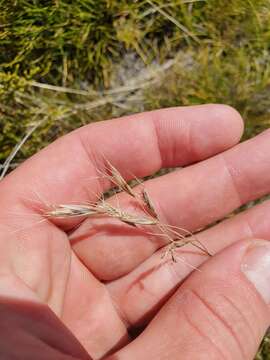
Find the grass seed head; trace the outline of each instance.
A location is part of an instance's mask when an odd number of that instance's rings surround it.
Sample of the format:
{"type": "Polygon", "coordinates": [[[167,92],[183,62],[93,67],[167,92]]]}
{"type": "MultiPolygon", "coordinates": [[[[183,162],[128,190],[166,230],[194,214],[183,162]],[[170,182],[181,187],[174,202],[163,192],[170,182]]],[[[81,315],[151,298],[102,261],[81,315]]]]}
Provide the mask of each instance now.
{"type": "Polygon", "coordinates": [[[110,178],[110,179],[114,184],[118,186],[120,190],[124,191],[134,198],[137,196],[131,187],[126,181],[117,169],[107,160],[108,165],[110,174],[108,174],[110,178]]]}
{"type": "Polygon", "coordinates": [[[143,189],[142,192],[142,197],[143,201],[152,215],[157,219],[158,219],[158,215],[150,198],[146,190],[147,189],[143,189]]]}
{"type": "Polygon", "coordinates": [[[136,194],[117,169],[107,160],[109,174],[106,174],[107,179],[108,178],[124,192],[136,199],[144,211],[144,215],[133,214],[121,208],[120,205],[115,206],[110,203],[102,196],[99,201],[85,205],[81,204],[61,204],[56,206],[52,206],[50,210],[45,213],[46,217],[64,218],[84,216],[90,217],[93,216],[105,216],[117,219],[123,223],[136,227],[146,226],[155,226],[159,229],[159,233],[151,232],[146,232],[146,234],[164,237],[169,245],[163,257],[170,255],[173,262],[176,262],[175,250],[180,248],[188,244],[192,245],[207,255],[211,256],[206,247],[188,230],[169,224],[164,224],[159,220],[158,215],[151,199],[144,187],[140,196],[136,195],[136,194]]]}
{"type": "Polygon", "coordinates": [[[66,218],[68,217],[89,216],[94,214],[95,213],[95,209],[91,206],[83,205],[77,205],[63,204],[61,205],[53,206],[51,210],[48,211],[44,214],[48,217],[66,218]]]}

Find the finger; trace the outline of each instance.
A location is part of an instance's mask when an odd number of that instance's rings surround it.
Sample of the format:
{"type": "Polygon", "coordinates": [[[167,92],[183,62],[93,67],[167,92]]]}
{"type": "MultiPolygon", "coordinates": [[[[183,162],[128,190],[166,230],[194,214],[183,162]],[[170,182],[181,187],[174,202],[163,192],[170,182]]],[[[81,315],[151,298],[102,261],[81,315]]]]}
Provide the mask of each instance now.
{"type": "MultiPolygon", "coordinates": [[[[241,136],[243,125],[240,115],[230,107],[221,105],[208,105],[202,106],[172,108],[135,115],[124,118],[88,125],[77,130],[58,140],[37,154],[4,179],[1,183],[1,200],[8,204],[28,199],[34,199],[39,202],[43,199],[47,204],[55,204],[69,202],[84,202],[95,199],[98,194],[112,185],[100,180],[100,175],[97,170],[104,171],[104,159],[109,161],[127,178],[131,178],[132,174],[139,177],[149,175],[162,167],[171,166],[180,166],[206,158],[223,150],[235,144],[241,136]]],[[[27,206],[34,205],[29,200],[27,206]]]]}
{"type": "Polygon", "coordinates": [[[78,359],[91,360],[90,357],[78,341],[47,306],[36,302],[26,301],[26,299],[2,298],[1,296],[0,302],[0,359],[26,359],[30,360],[39,359],[44,359],[73,360],[78,359]]]}
{"type": "Polygon", "coordinates": [[[81,343],[93,359],[101,359],[108,353],[120,348],[128,342],[129,338],[126,326],[116,309],[112,300],[105,286],[96,279],[94,277],[73,254],[71,258],[71,262],[70,275],[66,286],[66,290],[64,299],[63,310],[61,318],[66,325],[81,343]]]}
{"type": "MultiPolygon", "coordinates": [[[[106,284],[110,293],[126,322],[131,326],[141,326],[147,322],[152,318],[180,284],[187,278],[187,276],[209,258],[191,245],[188,245],[174,252],[178,262],[173,264],[170,257],[162,259],[167,247],[163,248],[156,252],[135,269],[125,276],[106,284]]],[[[208,250],[213,255],[219,252],[228,246],[241,239],[245,239],[254,237],[259,238],[270,239],[270,224],[269,220],[270,212],[270,200],[264,203],[252,208],[196,235],[197,238],[208,250]]]]}
{"type": "MultiPolygon", "coordinates": [[[[197,230],[218,220],[248,201],[253,200],[270,192],[270,165],[269,161],[270,141],[270,131],[266,131],[259,136],[234,147],[209,159],[167,175],[149,181],[144,184],[158,214],[161,222],[171,224],[192,231],[197,230]]],[[[105,232],[92,232],[89,238],[89,230],[96,226],[88,219],[72,236],[75,251],[88,268],[96,274],[100,279],[111,280],[124,275],[133,269],[156,251],[158,247],[164,245],[164,240],[157,237],[143,235],[134,229],[128,230],[127,225],[121,233],[117,229],[103,227],[105,232]],[[113,241],[106,235],[113,234],[113,241]]],[[[121,207],[133,211],[130,198],[124,194],[122,199],[118,196],[121,207]]],[[[151,232],[158,232],[157,228],[151,232]]]]}
{"type": "Polygon", "coordinates": [[[127,359],[145,359],[147,354],[147,359],[213,359],[252,360],[255,355],[264,334],[269,324],[270,316],[269,308],[270,298],[269,282],[270,278],[270,245],[267,241],[253,239],[252,241],[244,241],[236,244],[214,257],[201,267],[201,272],[197,271],[184,283],[164,306],[142,334],[131,343],[117,353],[112,359],[122,360],[127,359]]]}

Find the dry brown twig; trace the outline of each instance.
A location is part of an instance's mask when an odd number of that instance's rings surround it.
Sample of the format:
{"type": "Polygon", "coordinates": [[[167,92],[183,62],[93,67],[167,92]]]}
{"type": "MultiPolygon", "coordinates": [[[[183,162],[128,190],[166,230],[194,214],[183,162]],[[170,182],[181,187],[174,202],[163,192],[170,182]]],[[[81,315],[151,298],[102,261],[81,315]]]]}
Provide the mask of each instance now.
{"type": "Polygon", "coordinates": [[[167,224],[163,224],[160,220],[154,205],[146,189],[142,186],[140,193],[134,191],[132,187],[127,182],[116,168],[107,160],[107,166],[105,166],[106,174],[102,173],[100,174],[111,182],[115,187],[116,185],[120,192],[124,192],[134,199],[143,211],[143,215],[134,214],[124,210],[119,206],[111,205],[103,196],[98,201],[85,204],[63,204],[52,206],[45,212],[45,216],[49,218],[89,217],[106,216],[120,220],[122,222],[138,228],[150,226],[157,228],[160,232],[151,232],[146,231],[146,234],[167,238],[168,242],[168,246],[162,257],[166,257],[170,254],[172,261],[176,262],[175,250],[180,248],[188,244],[190,244],[198,249],[203,253],[211,257],[211,255],[205,246],[188,230],[175,226],[167,224]]]}

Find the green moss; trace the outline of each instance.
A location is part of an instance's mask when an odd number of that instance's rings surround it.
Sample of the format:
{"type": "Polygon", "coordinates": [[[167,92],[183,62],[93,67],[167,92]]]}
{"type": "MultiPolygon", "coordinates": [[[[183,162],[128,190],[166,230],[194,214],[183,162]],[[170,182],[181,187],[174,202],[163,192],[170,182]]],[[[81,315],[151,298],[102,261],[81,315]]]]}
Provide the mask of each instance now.
{"type": "Polygon", "coordinates": [[[257,355],[255,360],[270,360],[270,339],[269,335],[266,337],[265,337],[261,345],[261,347],[257,355]]]}

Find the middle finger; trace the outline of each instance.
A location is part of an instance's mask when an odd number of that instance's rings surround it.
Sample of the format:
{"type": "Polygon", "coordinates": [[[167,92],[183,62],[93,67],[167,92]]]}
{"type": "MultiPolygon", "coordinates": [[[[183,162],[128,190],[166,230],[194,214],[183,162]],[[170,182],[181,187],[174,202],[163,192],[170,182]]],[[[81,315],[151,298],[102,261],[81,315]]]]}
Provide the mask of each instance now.
{"type": "MultiPolygon", "coordinates": [[[[257,137],[240,144],[231,149],[209,159],[170,174],[145,182],[144,186],[150,196],[161,221],[193,231],[197,230],[216,221],[245,203],[268,193],[270,189],[270,161],[269,157],[270,147],[270,131],[268,130],[257,137]]],[[[110,221],[110,226],[106,219],[93,220],[88,218],[71,236],[71,242],[76,253],[83,262],[99,279],[106,280],[115,279],[128,273],[156,251],[160,247],[164,245],[164,241],[146,235],[142,231],[129,226],[120,224],[115,221],[110,221]]],[[[120,203],[124,209],[130,207],[130,198],[124,193],[111,200],[120,203]]]]}

